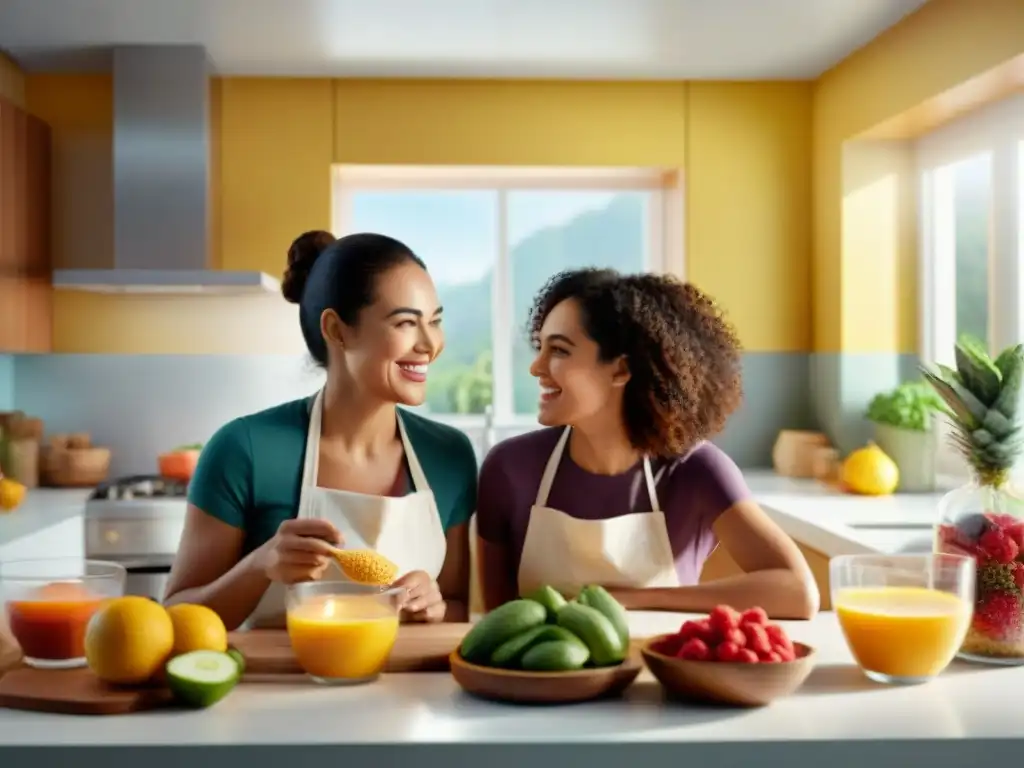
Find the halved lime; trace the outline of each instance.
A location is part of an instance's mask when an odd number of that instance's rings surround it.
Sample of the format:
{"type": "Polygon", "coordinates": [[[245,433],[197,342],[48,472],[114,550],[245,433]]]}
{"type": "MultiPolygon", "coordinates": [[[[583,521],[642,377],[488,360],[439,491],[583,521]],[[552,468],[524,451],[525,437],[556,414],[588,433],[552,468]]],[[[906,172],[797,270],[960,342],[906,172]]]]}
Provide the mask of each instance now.
{"type": "Polygon", "coordinates": [[[200,708],[209,707],[222,699],[234,688],[241,676],[240,666],[233,656],[225,652],[199,650],[180,655],[170,660],[166,666],[167,684],[178,701],[188,706],[200,708]]]}

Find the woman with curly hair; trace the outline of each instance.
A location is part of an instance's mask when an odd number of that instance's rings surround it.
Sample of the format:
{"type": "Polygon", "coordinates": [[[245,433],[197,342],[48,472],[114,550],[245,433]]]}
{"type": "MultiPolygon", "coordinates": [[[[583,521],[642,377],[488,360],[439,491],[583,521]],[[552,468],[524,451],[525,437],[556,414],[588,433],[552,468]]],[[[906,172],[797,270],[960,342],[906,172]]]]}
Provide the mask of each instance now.
{"type": "Polygon", "coordinates": [[[527,324],[537,353],[530,370],[540,383],[539,421],[548,428],[511,438],[494,447],[483,464],[479,484],[477,515],[482,592],[487,610],[547,583],[571,596],[586,584],[603,584],[628,610],[705,611],[722,602],[742,609],[759,605],[777,618],[811,618],[819,607],[819,594],[799,547],[757,506],[736,464],[708,440],[721,430],[742,399],[739,342],[714,302],[694,286],[660,274],[621,275],[611,270],[584,269],[558,274],[538,293],[527,324]],[[698,585],[703,564],[720,542],[745,573],[698,585]]]}

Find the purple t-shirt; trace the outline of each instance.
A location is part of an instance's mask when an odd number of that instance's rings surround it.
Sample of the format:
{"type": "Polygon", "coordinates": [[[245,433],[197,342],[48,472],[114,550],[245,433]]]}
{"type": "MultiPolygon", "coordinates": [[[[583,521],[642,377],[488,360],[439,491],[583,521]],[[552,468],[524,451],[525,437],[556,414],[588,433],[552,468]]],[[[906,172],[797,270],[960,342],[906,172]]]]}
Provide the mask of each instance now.
{"type": "MultiPolygon", "coordinates": [[[[651,460],[659,503],[664,516],[681,586],[698,582],[704,563],[718,543],[711,527],[720,514],[751,495],[738,466],[712,443],[703,443],[683,457],[666,460],[651,460]]],[[[542,429],[505,440],[491,450],[482,465],[478,489],[477,522],[479,535],[487,541],[508,546],[517,572],[530,517],[544,469],[563,428],[542,429]]],[[[599,475],[588,472],[572,461],[567,443],[551,488],[547,505],[577,519],[602,520],[636,512],[652,510],[646,487],[642,462],[620,475],[599,475]]]]}

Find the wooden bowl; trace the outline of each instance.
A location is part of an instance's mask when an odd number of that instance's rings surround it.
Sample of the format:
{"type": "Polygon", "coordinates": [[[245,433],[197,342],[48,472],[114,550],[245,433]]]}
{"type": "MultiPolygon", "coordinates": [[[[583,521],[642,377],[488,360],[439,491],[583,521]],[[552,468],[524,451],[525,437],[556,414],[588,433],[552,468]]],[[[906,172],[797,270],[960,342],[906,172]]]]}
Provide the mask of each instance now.
{"type": "Polygon", "coordinates": [[[793,642],[797,658],[791,662],[755,664],[684,660],[663,654],[653,649],[671,635],[663,635],[649,639],[641,648],[643,659],[653,675],[668,693],[681,698],[696,701],[746,707],[764,706],[776,699],[790,695],[803,684],[814,667],[816,656],[814,649],[806,644],[793,642]]]}
{"type": "Polygon", "coordinates": [[[634,681],[642,669],[640,661],[633,653],[617,666],[591,668],[567,672],[531,672],[485,667],[466,662],[456,649],[450,656],[451,672],[457,683],[467,692],[480,698],[522,704],[561,704],[581,702],[620,694],[634,681]]]}

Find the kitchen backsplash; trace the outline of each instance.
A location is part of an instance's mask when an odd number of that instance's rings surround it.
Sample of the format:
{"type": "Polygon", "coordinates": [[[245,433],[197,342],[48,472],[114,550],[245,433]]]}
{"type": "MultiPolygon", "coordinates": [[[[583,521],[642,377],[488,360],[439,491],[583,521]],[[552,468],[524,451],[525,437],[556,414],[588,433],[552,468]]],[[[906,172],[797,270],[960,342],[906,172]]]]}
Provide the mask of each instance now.
{"type": "MultiPolygon", "coordinates": [[[[217,428],[230,419],[312,393],[322,384],[323,374],[303,355],[34,355],[0,359],[0,410],[6,402],[44,420],[47,432],[89,431],[97,444],[109,446],[113,452],[112,474],[120,476],[155,472],[156,455],[178,445],[206,441],[217,428]]],[[[770,466],[771,446],[780,428],[806,428],[812,426],[807,354],[750,353],[744,359],[746,403],[717,441],[742,467],[770,466]]],[[[483,430],[465,429],[480,451],[483,430]]],[[[498,440],[525,429],[496,429],[498,440]]]]}
{"type": "Polygon", "coordinates": [[[13,356],[7,355],[0,355],[0,411],[11,410],[14,406],[14,360],[13,356]]]}

